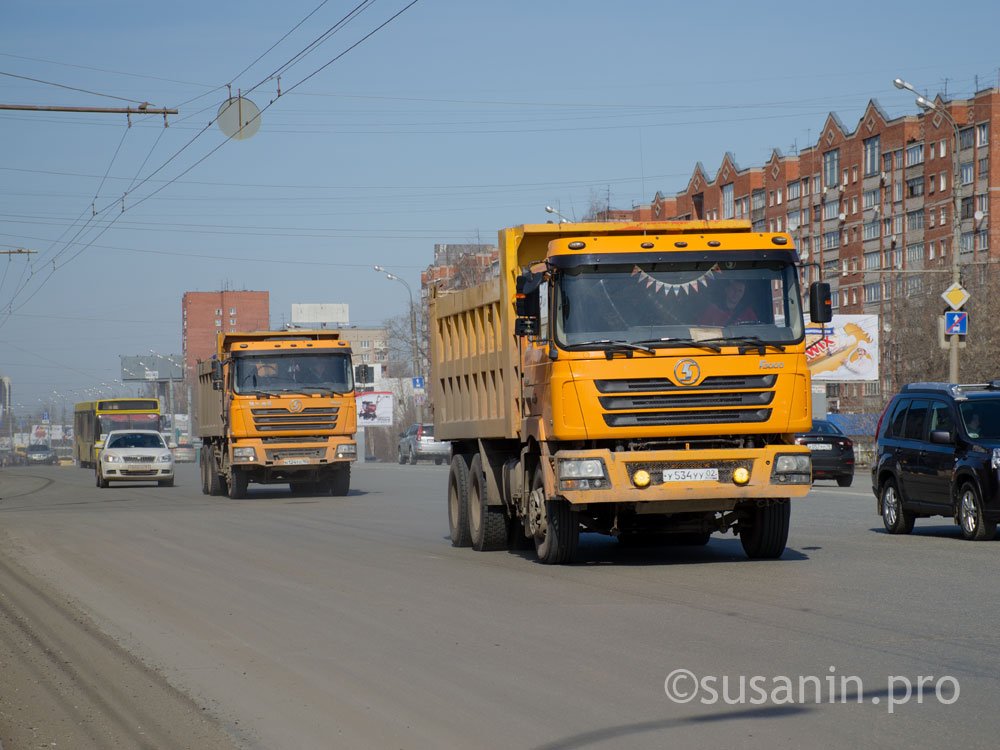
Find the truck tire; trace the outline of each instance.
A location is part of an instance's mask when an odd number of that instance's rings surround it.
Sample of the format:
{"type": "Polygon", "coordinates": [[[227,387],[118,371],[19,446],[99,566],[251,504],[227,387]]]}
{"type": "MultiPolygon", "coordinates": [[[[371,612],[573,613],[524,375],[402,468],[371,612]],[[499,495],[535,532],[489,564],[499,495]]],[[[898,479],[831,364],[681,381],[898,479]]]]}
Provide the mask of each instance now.
{"type": "Polygon", "coordinates": [[[228,482],[228,497],[231,499],[241,499],[245,497],[249,478],[247,473],[243,469],[232,468],[228,482]]]}
{"type": "Polygon", "coordinates": [[[767,501],[761,504],[751,504],[749,508],[745,509],[737,528],[744,551],[750,559],[778,559],[786,548],[789,529],[790,511],[790,503],[788,499],[767,501]]]}
{"type": "Polygon", "coordinates": [[[205,457],[205,462],[208,486],[208,494],[211,496],[220,496],[226,493],[222,478],[215,467],[211,449],[206,449],[203,454],[205,457]]]}
{"type": "Polygon", "coordinates": [[[348,464],[335,471],[330,479],[328,484],[330,495],[340,497],[349,495],[350,485],[350,465],[348,464]]]}
{"type": "Polygon", "coordinates": [[[210,485],[208,471],[208,467],[204,457],[204,452],[199,462],[200,466],[201,480],[201,490],[203,494],[208,495],[210,494],[210,485]]]}
{"type": "Polygon", "coordinates": [[[468,511],[469,479],[469,466],[466,455],[458,454],[453,457],[448,482],[448,512],[451,543],[453,547],[470,547],[472,542],[469,526],[468,511]]]}
{"type": "MultiPolygon", "coordinates": [[[[565,564],[571,562],[576,553],[579,540],[579,523],[577,514],[569,503],[561,499],[544,498],[545,530],[536,534],[534,539],[536,554],[542,564],[565,564]]],[[[535,473],[532,484],[532,490],[543,488],[542,474],[540,467],[535,473]]]]}
{"type": "Polygon", "coordinates": [[[468,511],[469,526],[472,548],[477,551],[491,551],[505,549],[507,542],[507,534],[506,515],[501,507],[492,507],[488,505],[486,476],[482,466],[481,456],[478,452],[473,458],[469,470],[468,511]]]}

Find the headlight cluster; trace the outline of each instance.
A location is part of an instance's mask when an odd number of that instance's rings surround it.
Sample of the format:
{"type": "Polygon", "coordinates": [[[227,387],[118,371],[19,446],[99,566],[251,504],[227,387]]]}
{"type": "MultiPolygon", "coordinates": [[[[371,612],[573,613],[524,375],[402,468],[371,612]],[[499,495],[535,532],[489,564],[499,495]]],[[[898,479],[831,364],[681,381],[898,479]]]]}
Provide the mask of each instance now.
{"type": "Polygon", "coordinates": [[[780,454],[775,457],[774,468],[772,474],[772,481],[782,484],[810,484],[812,480],[811,467],[811,454],[780,454]]]}
{"type": "Polygon", "coordinates": [[[238,447],[233,449],[233,462],[254,462],[256,458],[255,448],[251,447],[238,447]]]}
{"type": "Polygon", "coordinates": [[[349,444],[343,444],[338,446],[336,450],[336,456],[339,457],[356,456],[357,452],[357,448],[356,444],[351,443],[349,444]]]}
{"type": "Polygon", "coordinates": [[[157,462],[164,463],[170,463],[173,459],[172,454],[166,453],[161,455],[157,458],[157,462]]]}
{"type": "Polygon", "coordinates": [[[558,463],[558,471],[561,489],[600,489],[608,486],[607,474],[602,460],[598,459],[561,459],[558,463]]]}
{"type": "Polygon", "coordinates": [[[102,456],[102,460],[108,463],[115,463],[122,462],[122,458],[118,456],[111,454],[106,454],[102,456]]]}

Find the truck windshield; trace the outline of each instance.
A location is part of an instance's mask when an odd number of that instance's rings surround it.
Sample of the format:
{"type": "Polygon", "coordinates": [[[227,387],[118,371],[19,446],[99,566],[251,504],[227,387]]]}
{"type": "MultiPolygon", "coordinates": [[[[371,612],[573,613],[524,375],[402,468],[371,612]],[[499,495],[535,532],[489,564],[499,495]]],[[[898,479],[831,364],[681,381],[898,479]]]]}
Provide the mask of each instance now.
{"type": "Polygon", "coordinates": [[[777,261],[734,261],[712,260],[701,262],[660,263],[637,265],[587,265],[565,269],[556,277],[554,309],[556,342],[563,346],[603,348],[608,341],[658,347],[681,346],[699,342],[718,344],[758,341],[778,345],[799,342],[804,334],[802,309],[795,266],[777,261]]]}
{"type": "Polygon", "coordinates": [[[345,393],[352,391],[354,386],[351,359],[348,354],[314,353],[295,353],[286,354],[248,355],[238,356],[234,361],[234,392],[241,394],[268,393],[305,393],[322,392],[345,393]]]}

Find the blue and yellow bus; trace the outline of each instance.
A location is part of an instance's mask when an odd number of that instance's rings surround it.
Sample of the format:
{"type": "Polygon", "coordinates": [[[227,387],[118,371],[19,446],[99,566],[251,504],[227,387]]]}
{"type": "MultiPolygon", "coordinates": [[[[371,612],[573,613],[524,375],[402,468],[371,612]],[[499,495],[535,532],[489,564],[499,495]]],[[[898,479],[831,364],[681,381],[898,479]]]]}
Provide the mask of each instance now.
{"type": "Polygon", "coordinates": [[[109,398],[91,402],[83,402],[75,404],[74,423],[74,459],[80,468],[92,468],[96,465],[97,457],[106,436],[111,430],[134,429],[161,430],[161,417],[159,400],[152,398],[109,398]]]}

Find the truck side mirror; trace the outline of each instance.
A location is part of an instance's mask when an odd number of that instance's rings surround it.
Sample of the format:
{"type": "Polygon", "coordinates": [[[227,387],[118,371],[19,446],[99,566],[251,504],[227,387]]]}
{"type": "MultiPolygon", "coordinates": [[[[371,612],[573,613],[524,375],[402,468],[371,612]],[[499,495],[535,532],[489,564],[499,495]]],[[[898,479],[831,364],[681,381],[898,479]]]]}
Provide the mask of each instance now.
{"type": "Polygon", "coordinates": [[[540,309],[540,301],[539,288],[544,279],[543,274],[539,273],[525,272],[516,278],[515,312],[517,317],[515,324],[515,334],[529,336],[537,335],[539,329],[540,309]]]}
{"type": "Polygon", "coordinates": [[[212,382],[213,390],[223,390],[223,367],[221,361],[216,360],[212,362],[212,382]]]}
{"type": "Polygon", "coordinates": [[[813,282],[809,288],[809,309],[811,322],[818,323],[829,323],[832,319],[832,301],[831,288],[829,284],[825,282],[813,282]]]}

